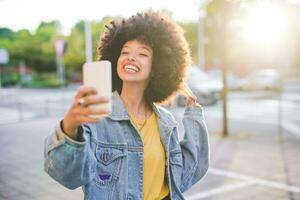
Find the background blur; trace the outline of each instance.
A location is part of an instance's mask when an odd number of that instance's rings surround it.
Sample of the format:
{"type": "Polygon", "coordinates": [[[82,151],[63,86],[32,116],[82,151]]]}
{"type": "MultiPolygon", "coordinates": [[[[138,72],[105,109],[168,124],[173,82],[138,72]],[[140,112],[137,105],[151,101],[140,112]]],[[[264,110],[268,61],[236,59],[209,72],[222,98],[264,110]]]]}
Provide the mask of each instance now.
{"type": "MultiPolygon", "coordinates": [[[[33,0],[24,1],[14,0],[0,0],[0,163],[0,199],[83,199],[81,188],[71,191],[62,187],[43,172],[43,141],[68,109],[76,90],[82,83],[82,64],[97,59],[96,48],[99,37],[105,29],[105,25],[115,18],[126,17],[148,9],[163,11],[181,25],[190,46],[194,63],[190,68],[188,84],[204,108],[205,118],[210,135],[211,153],[211,167],[204,179],[185,194],[188,199],[300,199],[300,33],[300,0],[188,0],[184,2],[178,0],[144,1],[124,1],[112,0],[104,4],[96,1],[73,2],[53,0],[48,2],[33,0]]],[[[186,99],[179,95],[165,107],[181,122],[186,99]]],[[[181,123],[179,123],[180,137],[182,139],[184,131],[181,123]]]]}

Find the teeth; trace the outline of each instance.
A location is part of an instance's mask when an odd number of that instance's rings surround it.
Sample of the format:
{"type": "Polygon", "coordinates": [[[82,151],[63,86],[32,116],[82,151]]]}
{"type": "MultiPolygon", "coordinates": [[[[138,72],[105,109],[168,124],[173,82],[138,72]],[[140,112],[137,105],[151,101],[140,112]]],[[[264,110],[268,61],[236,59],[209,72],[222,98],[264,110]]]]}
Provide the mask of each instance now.
{"type": "Polygon", "coordinates": [[[127,65],[126,64],[125,69],[132,72],[138,72],[139,70],[140,69],[132,65],[127,65]]]}

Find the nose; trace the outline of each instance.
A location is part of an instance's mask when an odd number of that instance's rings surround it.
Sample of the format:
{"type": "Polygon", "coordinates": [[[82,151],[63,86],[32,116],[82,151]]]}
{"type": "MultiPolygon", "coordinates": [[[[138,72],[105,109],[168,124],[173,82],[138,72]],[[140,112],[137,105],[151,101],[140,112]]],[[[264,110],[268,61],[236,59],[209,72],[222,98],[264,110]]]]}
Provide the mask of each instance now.
{"type": "Polygon", "coordinates": [[[129,53],[128,60],[131,61],[136,61],[135,55],[136,54],[132,53],[130,55],[129,53]]]}

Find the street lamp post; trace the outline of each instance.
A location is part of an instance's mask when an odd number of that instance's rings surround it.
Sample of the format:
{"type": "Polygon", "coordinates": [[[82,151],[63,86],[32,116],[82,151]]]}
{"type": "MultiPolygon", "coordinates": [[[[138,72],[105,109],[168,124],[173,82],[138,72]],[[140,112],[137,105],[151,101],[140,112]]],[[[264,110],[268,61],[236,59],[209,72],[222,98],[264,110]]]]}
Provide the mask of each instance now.
{"type": "Polygon", "coordinates": [[[205,68],[205,40],[204,23],[204,14],[202,9],[200,12],[200,13],[198,25],[198,64],[201,70],[204,70],[205,68]]]}
{"type": "MultiPolygon", "coordinates": [[[[220,57],[222,61],[222,67],[223,89],[222,93],[223,111],[223,137],[227,137],[229,135],[228,131],[227,110],[227,96],[228,92],[227,81],[227,70],[228,66],[227,53],[228,43],[227,39],[228,35],[228,26],[227,28],[228,20],[228,1],[219,1],[217,8],[224,8],[221,10],[213,11],[214,19],[218,33],[222,33],[222,37],[218,37],[218,43],[221,47],[221,53],[220,57]]],[[[203,17],[206,15],[207,5],[213,2],[210,0],[204,0],[201,5],[198,28],[198,35],[199,39],[198,44],[198,56],[199,60],[198,62],[201,69],[204,69],[205,62],[204,47],[205,43],[204,36],[205,30],[204,32],[204,28],[203,17]]]]}
{"type": "Polygon", "coordinates": [[[9,61],[9,54],[7,50],[8,49],[2,48],[0,48],[0,88],[2,88],[2,84],[1,77],[2,76],[1,73],[1,64],[7,64],[9,61]]]}
{"type": "Polygon", "coordinates": [[[223,113],[223,134],[222,132],[223,137],[227,137],[229,135],[228,128],[228,115],[227,111],[228,105],[227,101],[228,91],[227,79],[228,65],[228,59],[227,54],[229,46],[228,35],[228,31],[229,10],[228,6],[225,2],[224,7],[222,12],[216,14],[216,18],[218,30],[219,33],[222,33],[222,37],[219,41],[222,47],[221,53],[222,67],[221,66],[222,71],[223,89],[222,93],[223,113]]]}
{"type": "Polygon", "coordinates": [[[227,111],[227,97],[228,93],[227,78],[227,59],[224,51],[223,54],[223,64],[222,68],[223,86],[222,96],[223,108],[223,136],[226,137],[228,136],[228,128],[227,111]]]}
{"type": "Polygon", "coordinates": [[[89,21],[87,19],[85,22],[85,46],[86,58],[86,62],[92,62],[92,43],[91,30],[91,26],[89,21]]]}
{"type": "Polygon", "coordinates": [[[60,85],[63,86],[65,85],[65,74],[63,58],[66,48],[66,42],[64,40],[60,39],[59,39],[55,41],[56,58],[57,66],[57,75],[60,85]]]}

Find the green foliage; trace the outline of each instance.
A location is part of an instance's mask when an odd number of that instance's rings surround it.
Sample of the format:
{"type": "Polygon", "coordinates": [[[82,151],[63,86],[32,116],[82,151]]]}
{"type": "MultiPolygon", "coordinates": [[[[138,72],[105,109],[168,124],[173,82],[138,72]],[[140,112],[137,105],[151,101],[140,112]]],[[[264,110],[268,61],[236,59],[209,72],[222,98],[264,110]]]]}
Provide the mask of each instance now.
{"type": "Polygon", "coordinates": [[[97,48],[99,40],[101,36],[105,29],[105,25],[106,25],[114,18],[110,17],[105,17],[99,22],[92,22],[91,25],[92,38],[93,52],[93,57],[96,61],[99,55],[97,53],[97,48]]]}
{"type": "MultiPolygon", "coordinates": [[[[64,57],[64,61],[66,68],[67,77],[71,79],[76,78],[78,74],[78,72],[81,72],[83,63],[85,62],[85,37],[84,33],[85,25],[84,21],[81,21],[76,24],[72,30],[71,35],[67,38],[68,48],[68,49],[64,57]]],[[[92,47],[93,51],[93,59],[97,61],[98,54],[97,56],[97,51],[98,41],[100,36],[103,32],[105,29],[105,25],[109,23],[112,19],[111,17],[105,17],[99,22],[94,22],[96,21],[91,22],[92,47]]]]}
{"type": "Polygon", "coordinates": [[[7,37],[7,33],[10,31],[2,31],[0,35],[0,47],[4,47],[8,49],[10,58],[10,65],[17,65],[21,62],[25,62],[27,66],[31,67],[34,70],[39,72],[48,71],[55,71],[55,62],[54,40],[56,36],[56,26],[57,22],[53,22],[47,23],[43,22],[37,29],[35,34],[31,34],[28,30],[24,29],[20,30],[15,33],[13,33],[11,37],[7,37]]]}
{"type": "MultiPolygon", "coordinates": [[[[4,48],[8,49],[10,60],[9,66],[18,66],[21,62],[25,63],[27,68],[31,68],[33,72],[31,83],[26,83],[26,86],[31,87],[56,86],[58,85],[58,81],[56,77],[56,56],[54,43],[58,39],[64,39],[67,43],[67,50],[64,56],[64,61],[66,76],[68,80],[78,79],[78,74],[80,74],[82,69],[82,65],[85,61],[85,22],[81,20],[73,26],[70,36],[63,36],[59,34],[60,24],[58,21],[42,22],[35,31],[31,33],[27,29],[23,29],[16,32],[6,28],[0,28],[0,48],[4,48]]],[[[91,24],[92,44],[93,52],[93,61],[98,59],[97,48],[100,37],[105,29],[105,25],[109,23],[113,18],[108,16],[99,21],[92,21],[91,24]]],[[[197,22],[193,23],[181,23],[191,48],[193,60],[197,60],[197,22]]],[[[9,84],[16,84],[21,80],[17,72],[11,72],[6,74],[6,82],[9,84]]]]}
{"type": "Polygon", "coordinates": [[[48,73],[50,72],[39,73],[33,72],[32,77],[32,82],[24,85],[26,87],[36,88],[49,87],[59,87],[59,82],[56,76],[56,73],[48,73]]]}
{"type": "Polygon", "coordinates": [[[11,86],[16,85],[19,81],[20,77],[19,73],[10,71],[8,70],[3,70],[2,68],[1,73],[1,85],[4,86],[11,86]]]}
{"type": "Polygon", "coordinates": [[[66,53],[64,57],[64,61],[66,69],[66,73],[70,76],[72,77],[72,74],[77,71],[81,71],[81,67],[85,60],[85,48],[84,27],[84,21],[79,21],[74,27],[71,32],[71,34],[67,39],[68,48],[66,53]]]}
{"type": "Polygon", "coordinates": [[[5,38],[9,40],[10,40],[14,39],[15,35],[13,31],[7,28],[0,28],[0,38],[5,38]]]}
{"type": "Polygon", "coordinates": [[[188,23],[180,23],[180,26],[184,29],[185,33],[185,36],[190,47],[192,59],[193,62],[197,63],[198,61],[198,23],[196,22],[190,22],[188,23]]]}

